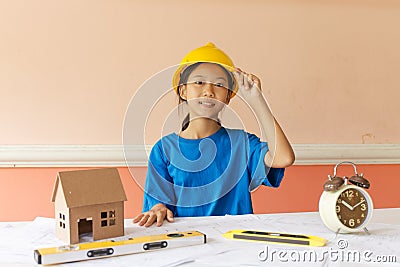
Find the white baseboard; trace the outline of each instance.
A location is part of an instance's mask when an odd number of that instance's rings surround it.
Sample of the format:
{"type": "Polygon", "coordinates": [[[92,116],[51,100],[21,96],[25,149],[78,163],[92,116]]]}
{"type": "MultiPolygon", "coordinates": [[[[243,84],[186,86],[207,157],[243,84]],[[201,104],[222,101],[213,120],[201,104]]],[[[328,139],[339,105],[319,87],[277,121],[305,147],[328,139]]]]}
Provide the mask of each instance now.
{"type": "Polygon", "coordinates": [[[342,161],[350,161],[359,164],[400,164],[400,144],[298,144],[293,146],[296,156],[295,165],[313,165],[336,164],[342,161]]]}
{"type": "MultiPolygon", "coordinates": [[[[83,166],[87,167],[98,166],[127,166],[124,154],[124,147],[121,145],[4,145],[0,147],[0,167],[72,167],[83,166]]],[[[296,157],[295,165],[314,165],[335,164],[342,161],[351,161],[357,164],[400,164],[400,144],[295,144],[293,147],[295,151],[296,157]]],[[[145,147],[138,145],[125,148],[125,151],[129,151],[129,166],[147,166],[147,155],[151,148],[150,146],[145,147]]]]}

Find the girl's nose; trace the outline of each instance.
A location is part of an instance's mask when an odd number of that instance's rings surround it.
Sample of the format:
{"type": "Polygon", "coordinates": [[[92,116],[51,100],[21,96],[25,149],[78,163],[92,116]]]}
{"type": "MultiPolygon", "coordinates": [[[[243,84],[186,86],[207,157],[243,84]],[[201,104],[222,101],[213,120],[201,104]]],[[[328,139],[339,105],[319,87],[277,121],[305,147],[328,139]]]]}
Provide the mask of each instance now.
{"type": "Polygon", "coordinates": [[[205,85],[203,87],[203,96],[214,96],[214,88],[212,83],[205,83],[205,85]]]}

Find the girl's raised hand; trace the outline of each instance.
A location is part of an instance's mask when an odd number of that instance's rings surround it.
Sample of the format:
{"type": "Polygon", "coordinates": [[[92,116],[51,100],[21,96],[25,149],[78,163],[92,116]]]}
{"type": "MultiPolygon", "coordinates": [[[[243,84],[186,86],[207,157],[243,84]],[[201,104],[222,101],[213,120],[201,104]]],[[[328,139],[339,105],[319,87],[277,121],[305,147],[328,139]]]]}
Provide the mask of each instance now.
{"type": "Polygon", "coordinates": [[[139,226],[143,226],[148,227],[155,223],[156,223],[157,226],[161,226],[163,223],[164,219],[165,219],[170,222],[173,222],[174,220],[173,216],[173,212],[166,207],[165,205],[160,203],[153,206],[152,209],[146,212],[140,214],[133,219],[133,223],[138,223],[139,226]]]}
{"type": "Polygon", "coordinates": [[[238,84],[238,94],[246,100],[250,100],[253,98],[258,98],[262,95],[261,90],[261,83],[260,79],[256,76],[252,74],[249,74],[245,72],[238,68],[237,68],[235,72],[233,72],[234,75],[238,84]]]}

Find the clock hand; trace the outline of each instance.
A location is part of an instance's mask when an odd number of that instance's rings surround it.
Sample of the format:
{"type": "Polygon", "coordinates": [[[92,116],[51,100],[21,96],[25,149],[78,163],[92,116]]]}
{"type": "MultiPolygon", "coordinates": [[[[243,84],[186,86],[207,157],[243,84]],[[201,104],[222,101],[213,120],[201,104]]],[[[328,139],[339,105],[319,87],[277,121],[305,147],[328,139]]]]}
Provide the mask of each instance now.
{"type": "Polygon", "coordinates": [[[353,207],[349,204],[343,200],[342,199],[342,204],[348,208],[348,209],[353,210],[354,207],[353,207]]]}
{"type": "Polygon", "coordinates": [[[361,201],[351,208],[353,209],[360,205],[364,202],[366,201],[364,200],[361,201]]]}

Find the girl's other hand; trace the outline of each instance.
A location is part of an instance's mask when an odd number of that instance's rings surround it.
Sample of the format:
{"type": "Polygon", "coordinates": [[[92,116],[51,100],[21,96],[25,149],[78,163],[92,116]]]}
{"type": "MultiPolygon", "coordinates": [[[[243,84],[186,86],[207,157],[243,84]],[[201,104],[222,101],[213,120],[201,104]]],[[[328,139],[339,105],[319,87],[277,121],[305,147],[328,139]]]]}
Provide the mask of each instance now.
{"type": "Polygon", "coordinates": [[[133,223],[138,223],[139,226],[143,226],[148,227],[152,225],[155,221],[157,226],[162,226],[163,222],[165,218],[168,222],[173,222],[174,220],[172,211],[168,209],[165,205],[160,203],[153,206],[152,209],[146,212],[140,214],[133,219],[133,223]]]}
{"type": "Polygon", "coordinates": [[[256,75],[247,73],[238,68],[237,68],[235,72],[233,72],[234,75],[238,84],[238,94],[244,98],[245,100],[249,100],[253,98],[257,98],[262,95],[261,90],[261,81],[256,75]]]}

